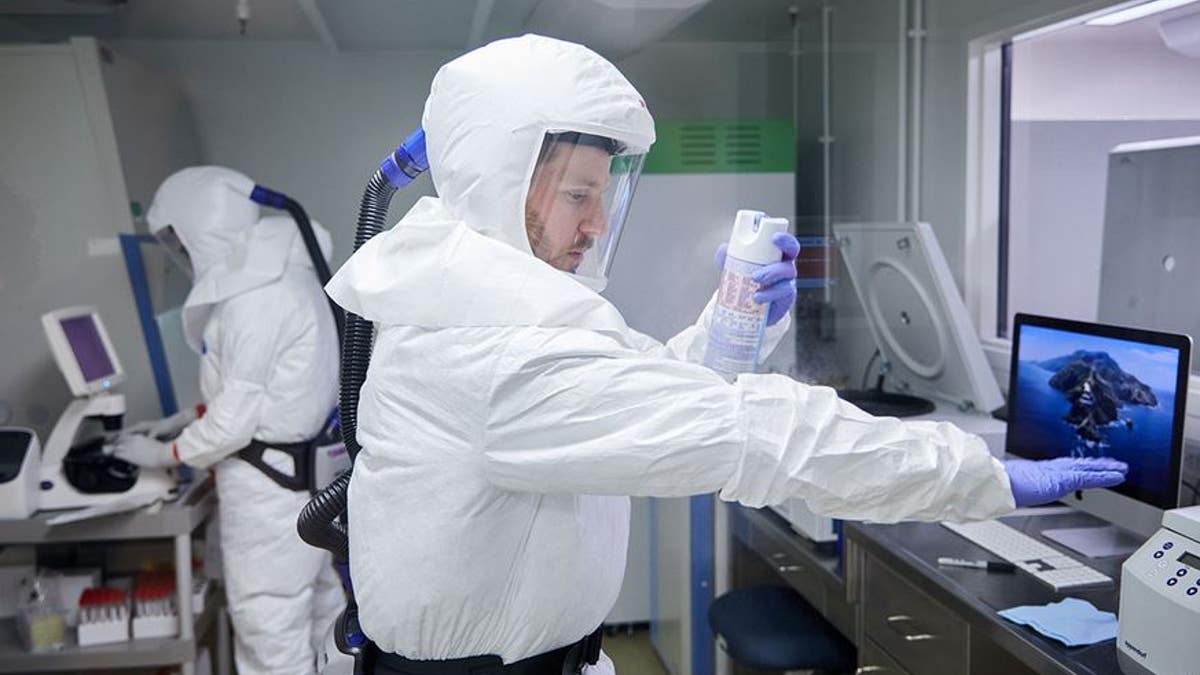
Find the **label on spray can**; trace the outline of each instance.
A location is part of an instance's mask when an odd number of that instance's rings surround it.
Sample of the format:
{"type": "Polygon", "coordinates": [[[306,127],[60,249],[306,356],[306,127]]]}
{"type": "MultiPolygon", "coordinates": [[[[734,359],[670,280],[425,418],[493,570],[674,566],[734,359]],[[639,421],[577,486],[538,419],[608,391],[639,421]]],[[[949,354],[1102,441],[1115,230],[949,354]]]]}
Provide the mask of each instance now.
{"type": "Polygon", "coordinates": [[[755,372],[764,335],[768,306],[755,303],[754,296],[761,286],[751,276],[764,265],[781,260],[781,251],[773,242],[773,235],[788,230],[788,220],[781,218],[771,218],[761,211],[739,210],[735,217],[710,326],[704,364],[731,381],[739,374],[755,372]]]}
{"type": "Polygon", "coordinates": [[[765,316],[769,305],[756,303],[753,298],[760,285],[750,276],[762,265],[727,256],[719,287],[716,304],[712,315],[704,364],[730,380],[740,373],[753,372],[757,369],[757,360],[765,330],[765,316]]]}

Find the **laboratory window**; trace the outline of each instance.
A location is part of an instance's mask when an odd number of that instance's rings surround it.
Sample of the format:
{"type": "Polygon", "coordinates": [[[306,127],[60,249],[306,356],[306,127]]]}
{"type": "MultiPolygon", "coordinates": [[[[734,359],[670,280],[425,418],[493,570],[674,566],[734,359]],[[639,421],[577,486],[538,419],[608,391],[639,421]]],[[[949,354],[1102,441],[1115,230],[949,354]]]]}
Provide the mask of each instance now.
{"type": "Polygon", "coordinates": [[[1194,281],[1200,271],[1200,74],[1200,1],[1120,23],[1083,17],[1078,22],[1016,38],[1002,47],[999,228],[995,337],[1007,338],[1016,311],[1200,334],[1200,300],[1194,281]]]}

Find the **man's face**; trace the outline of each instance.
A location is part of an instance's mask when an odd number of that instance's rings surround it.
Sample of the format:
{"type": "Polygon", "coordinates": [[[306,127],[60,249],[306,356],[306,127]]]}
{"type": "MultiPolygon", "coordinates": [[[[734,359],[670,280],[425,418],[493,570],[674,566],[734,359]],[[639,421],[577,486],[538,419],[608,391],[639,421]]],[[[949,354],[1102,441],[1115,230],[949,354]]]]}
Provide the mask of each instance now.
{"type": "Polygon", "coordinates": [[[557,269],[574,273],[579,266],[585,254],[605,233],[607,227],[603,196],[609,184],[611,159],[607,152],[598,148],[561,143],[555,146],[545,159],[534,170],[525,208],[527,234],[534,255],[557,269]]]}

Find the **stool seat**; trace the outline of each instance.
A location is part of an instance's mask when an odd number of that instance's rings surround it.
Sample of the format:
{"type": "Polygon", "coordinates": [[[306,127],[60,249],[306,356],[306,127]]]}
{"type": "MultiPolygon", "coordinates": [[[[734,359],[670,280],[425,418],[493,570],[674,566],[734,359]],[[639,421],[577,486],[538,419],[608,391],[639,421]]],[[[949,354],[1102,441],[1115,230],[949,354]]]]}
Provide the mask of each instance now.
{"type": "Polygon", "coordinates": [[[856,659],[855,647],[844,637],[791,587],[770,585],[734,590],[716,599],[711,606],[708,615],[710,627],[722,639],[731,658],[739,665],[760,670],[814,670],[845,672],[853,669],[856,659]]]}

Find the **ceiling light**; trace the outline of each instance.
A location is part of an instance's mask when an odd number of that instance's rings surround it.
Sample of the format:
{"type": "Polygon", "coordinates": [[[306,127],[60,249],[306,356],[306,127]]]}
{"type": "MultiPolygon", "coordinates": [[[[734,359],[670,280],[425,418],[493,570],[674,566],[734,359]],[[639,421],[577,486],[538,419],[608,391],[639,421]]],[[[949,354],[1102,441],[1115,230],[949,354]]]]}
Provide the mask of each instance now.
{"type": "Polygon", "coordinates": [[[1125,23],[1195,2],[1197,0],[1152,0],[1152,1],[1128,7],[1087,20],[1085,24],[1096,26],[1113,26],[1125,23]]]}

